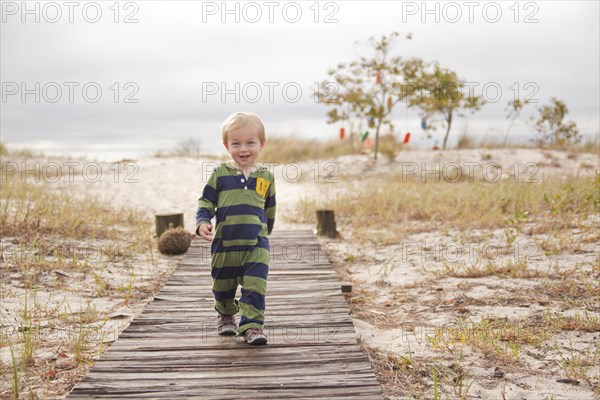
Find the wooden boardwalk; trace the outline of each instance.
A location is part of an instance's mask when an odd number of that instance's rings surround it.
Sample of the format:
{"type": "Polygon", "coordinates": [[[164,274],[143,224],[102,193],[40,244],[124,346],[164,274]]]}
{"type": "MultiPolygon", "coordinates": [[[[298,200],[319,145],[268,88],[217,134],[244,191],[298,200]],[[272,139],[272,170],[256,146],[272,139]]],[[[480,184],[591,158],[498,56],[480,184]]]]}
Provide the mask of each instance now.
{"type": "Polygon", "coordinates": [[[311,231],[275,231],[271,238],[271,262],[268,287],[265,331],[270,338],[267,346],[249,346],[241,338],[218,336],[215,331],[216,314],[211,293],[210,252],[207,242],[196,239],[165,286],[139,317],[138,316],[70,394],[69,399],[98,398],[143,398],[164,399],[183,398],[216,399],[382,399],[381,387],[374,375],[367,357],[360,349],[346,303],[340,289],[340,282],[311,231]]]}

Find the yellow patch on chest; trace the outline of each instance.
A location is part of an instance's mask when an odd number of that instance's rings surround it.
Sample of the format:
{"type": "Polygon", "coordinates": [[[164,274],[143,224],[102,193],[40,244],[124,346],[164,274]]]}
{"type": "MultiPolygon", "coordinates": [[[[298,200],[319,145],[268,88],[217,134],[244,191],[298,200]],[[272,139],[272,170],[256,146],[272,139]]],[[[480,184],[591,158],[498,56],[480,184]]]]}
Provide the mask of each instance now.
{"type": "Polygon", "coordinates": [[[256,191],[261,197],[265,197],[270,185],[270,181],[267,180],[261,177],[258,177],[256,183],[256,191]]]}

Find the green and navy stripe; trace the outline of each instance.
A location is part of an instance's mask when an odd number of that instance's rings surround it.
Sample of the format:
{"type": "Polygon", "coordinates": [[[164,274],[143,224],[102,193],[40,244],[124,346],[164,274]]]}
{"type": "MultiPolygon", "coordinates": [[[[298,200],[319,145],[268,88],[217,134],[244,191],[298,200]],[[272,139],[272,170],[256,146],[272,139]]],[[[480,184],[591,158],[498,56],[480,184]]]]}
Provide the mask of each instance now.
{"type": "Polygon", "coordinates": [[[264,320],[265,298],[269,265],[269,248],[268,235],[272,232],[276,211],[275,185],[272,173],[266,167],[261,167],[247,178],[239,171],[230,165],[223,163],[217,167],[210,177],[199,200],[196,218],[197,229],[203,224],[209,224],[216,215],[216,223],[213,233],[213,241],[211,245],[211,262],[213,282],[213,292],[216,310],[223,314],[241,314],[239,333],[251,327],[262,327],[264,320]],[[256,190],[257,179],[262,179],[269,182],[268,191],[261,196],[256,190]],[[238,285],[242,286],[240,301],[235,300],[238,285]]]}

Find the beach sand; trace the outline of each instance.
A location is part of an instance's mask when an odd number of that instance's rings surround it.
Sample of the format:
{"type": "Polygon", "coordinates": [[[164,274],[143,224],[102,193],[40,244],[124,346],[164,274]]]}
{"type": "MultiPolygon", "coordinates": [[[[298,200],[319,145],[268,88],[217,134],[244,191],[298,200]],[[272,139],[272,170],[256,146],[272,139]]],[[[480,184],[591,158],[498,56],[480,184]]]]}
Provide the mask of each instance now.
{"type": "MultiPolygon", "coordinates": [[[[340,239],[320,239],[322,246],[332,248],[331,259],[341,280],[352,282],[354,291],[347,296],[359,341],[371,358],[388,399],[430,398],[433,392],[432,367],[438,368],[445,398],[520,399],[593,399],[600,391],[600,331],[562,331],[539,343],[523,344],[517,357],[500,359],[479,348],[464,346],[445,348],[444,335],[450,336],[462,317],[474,322],[468,334],[478,334],[481,321],[529,320],[542,322],[550,314],[599,316],[598,265],[600,245],[596,218],[589,221],[592,239],[582,241],[576,249],[549,255],[535,247],[528,255],[528,269],[563,273],[568,280],[573,267],[590,277],[592,296],[588,307],[577,305],[556,309],[552,295],[530,295],[543,287],[543,279],[513,278],[490,276],[466,278],[443,275],[444,260],[459,236],[469,235],[479,244],[505,242],[503,229],[462,232],[458,230],[426,230],[377,246],[354,239],[350,221],[339,220],[340,239]],[[414,391],[407,386],[409,381],[415,383],[414,391]]],[[[175,266],[179,257],[154,254],[151,262],[141,256],[107,263],[102,276],[110,289],[127,287],[135,270],[134,294],[111,289],[98,294],[97,273],[55,270],[39,275],[35,300],[48,312],[39,325],[48,336],[36,347],[34,369],[43,370],[39,379],[28,379],[27,392],[41,398],[63,398],[78,379],[82,378],[96,356],[108,346],[158,291],[175,266]],[[89,348],[83,364],[74,357],[73,341],[78,337],[74,327],[81,319],[89,331],[89,348]]],[[[408,176],[428,171],[454,172],[491,179],[542,179],[549,176],[594,176],[600,169],[599,155],[530,149],[473,149],[467,150],[399,152],[394,162],[382,158],[376,163],[367,155],[344,156],[331,161],[305,162],[274,166],[277,188],[278,212],[275,229],[315,229],[316,222],[299,224],[302,199],[324,200],[342,192],[350,192],[371,176],[403,173],[408,176]]],[[[160,212],[184,212],[185,229],[194,232],[196,203],[216,161],[182,157],[146,158],[99,163],[81,159],[75,173],[63,176],[51,185],[53,190],[68,190],[108,200],[116,207],[127,206],[142,210],[150,221],[160,212]],[[102,175],[91,178],[83,172],[91,163],[101,167],[102,175]]],[[[21,274],[9,267],[15,238],[2,237],[3,271],[1,316],[4,336],[0,353],[3,376],[0,397],[11,398],[12,363],[9,343],[23,337],[22,314],[26,295],[31,305],[33,296],[21,274]]],[[[512,243],[521,249],[543,240],[545,233],[536,233],[532,224],[512,243]]],[[[36,159],[40,164],[74,162],[59,158],[36,159]]],[[[510,261],[514,251],[499,254],[499,262],[510,261]]],[[[9,163],[34,162],[8,158],[9,163]]],[[[574,227],[575,238],[584,228],[574,227]]],[[[458,257],[470,257],[474,254],[464,253],[458,257]]]]}

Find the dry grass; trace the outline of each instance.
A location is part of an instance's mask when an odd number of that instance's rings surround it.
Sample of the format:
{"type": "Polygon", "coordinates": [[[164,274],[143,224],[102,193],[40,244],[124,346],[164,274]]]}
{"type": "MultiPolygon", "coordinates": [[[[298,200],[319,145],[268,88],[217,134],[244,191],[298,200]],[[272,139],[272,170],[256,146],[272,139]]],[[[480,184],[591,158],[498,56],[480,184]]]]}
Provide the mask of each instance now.
{"type": "Polygon", "coordinates": [[[590,274],[583,272],[561,279],[545,279],[540,286],[540,296],[547,301],[558,301],[570,307],[583,308],[590,311],[600,312],[600,274],[590,274]]]}
{"type": "Polygon", "coordinates": [[[444,277],[471,278],[480,278],[490,276],[496,276],[504,278],[536,278],[547,275],[543,272],[529,269],[526,260],[514,261],[510,259],[500,263],[489,261],[484,261],[473,263],[461,263],[454,265],[444,261],[441,269],[432,273],[439,278],[444,277]]]}
{"type": "Polygon", "coordinates": [[[566,145],[567,144],[557,144],[544,146],[544,148],[551,149],[551,150],[570,151],[576,153],[591,153],[600,155],[600,136],[597,134],[595,138],[591,138],[582,143],[566,145]]]}
{"type": "MultiPolygon", "coordinates": [[[[322,208],[333,209],[340,223],[354,228],[369,227],[371,235],[377,228],[376,239],[380,240],[379,232],[394,232],[400,227],[410,227],[411,222],[418,222],[420,229],[455,228],[462,230],[480,228],[490,229],[507,226],[507,221],[533,221],[549,229],[561,221],[572,223],[598,213],[600,209],[600,174],[593,178],[582,178],[566,181],[553,177],[537,183],[517,182],[505,180],[494,182],[477,181],[452,183],[442,180],[421,182],[401,176],[373,177],[347,193],[340,193],[326,200],[303,199],[298,208],[300,222],[311,222],[316,210],[322,208]]],[[[368,234],[362,238],[369,239],[368,234]]]]}
{"type": "Polygon", "coordinates": [[[549,339],[552,333],[535,322],[526,320],[522,321],[505,320],[492,320],[484,318],[479,321],[463,320],[459,318],[453,326],[436,327],[434,335],[428,337],[430,345],[435,348],[447,350],[453,353],[460,351],[463,347],[468,346],[493,359],[506,362],[518,362],[522,353],[522,345],[538,345],[549,339]]]}
{"type": "Polygon", "coordinates": [[[377,377],[383,384],[383,393],[386,398],[400,398],[404,396],[411,399],[422,399],[431,398],[431,379],[429,378],[430,372],[433,366],[433,362],[429,360],[424,360],[418,357],[413,357],[409,349],[408,354],[404,356],[389,352],[384,352],[362,345],[363,350],[368,355],[377,377]]]}
{"type": "MultiPolygon", "coordinates": [[[[483,136],[477,138],[464,131],[458,139],[456,147],[458,149],[465,149],[484,148],[488,149],[511,148],[541,148],[538,144],[533,142],[521,144],[514,144],[509,140],[506,146],[504,144],[504,138],[492,135],[483,136]]],[[[568,151],[574,153],[591,153],[600,155],[600,137],[591,138],[582,143],[572,144],[562,144],[544,145],[543,149],[563,151],[568,151]]]]}
{"type": "Polygon", "coordinates": [[[350,139],[325,141],[313,140],[305,140],[274,137],[269,137],[259,159],[271,162],[283,163],[298,162],[309,160],[330,159],[337,156],[359,153],[361,144],[356,139],[353,143],[350,139]]]}
{"type": "Polygon", "coordinates": [[[568,331],[591,332],[600,332],[600,318],[596,315],[591,314],[586,311],[583,315],[577,313],[573,316],[566,316],[557,313],[555,314],[547,313],[544,319],[546,324],[558,331],[568,331]]]}
{"type": "Polygon", "coordinates": [[[591,387],[594,398],[600,398],[600,369],[598,368],[600,361],[600,342],[596,340],[591,346],[583,350],[574,348],[572,340],[570,340],[569,346],[560,346],[555,341],[553,352],[557,354],[559,360],[554,362],[559,366],[560,374],[568,379],[578,383],[582,381],[591,387]]]}
{"type": "Polygon", "coordinates": [[[546,255],[556,255],[566,251],[573,252],[579,252],[582,244],[595,242],[596,241],[591,239],[595,237],[594,233],[584,237],[574,235],[566,229],[553,229],[548,231],[545,237],[538,240],[540,247],[546,255]]]}
{"type": "Polygon", "coordinates": [[[131,234],[132,230],[138,233],[148,231],[151,221],[139,222],[144,220],[138,211],[130,209],[114,209],[110,201],[102,201],[90,196],[84,196],[53,186],[49,183],[43,184],[30,183],[22,180],[16,175],[1,176],[3,187],[0,197],[1,216],[0,221],[0,235],[7,237],[16,236],[28,241],[37,236],[46,235],[53,237],[69,238],[114,239],[123,237],[124,232],[131,234]]]}
{"type": "MultiPolygon", "coordinates": [[[[495,382],[514,388],[514,381],[502,375],[509,370],[516,377],[541,378],[555,383],[557,375],[586,383],[579,388],[600,394],[597,364],[600,359],[600,348],[590,339],[600,328],[597,315],[600,310],[600,260],[597,247],[600,236],[597,226],[600,209],[600,177],[565,177],[550,175],[536,183],[516,182],[510,178],[494,182],[472,179],[450,182],[430,178],[425,181],[373,170],[356,186],[356,176],[340,175],[341,182],[347,180],[351,189],[300,201],[296,216],[299,222],[312,222],[316,208],[335,209],[338,226],[351,254],[341,256],[340,270],[356,271],[355,259],[375,274],[357,270],[357,280],[350,304],[352,316],[394,336],[394,330],[415,324],[429,327],[428,345],[416,355],[406,350],[405,341],[379,347],[364,347],[389,398],[433,398],[434,388],[445,398],[470,398],[468,393],[473,381],[479,389],[495,382]],[[418,255],[404,262],[394,261],[390,256],[406,249],[398,245],[421,238],[432,238],[442,251],[449,242],[467,247],[471,242],[482,245],[495,240],[500,257],[492,260],[485,258],[449,263],[439,259],[429,241],[421,251],[421,278],[404,291],[398,280],[405,276],[412,280],[419,265],[418,255]],[[533,258],[510,257],[515,246],[520,246],[520,255],[533,254],[533,258]],[[504,371],[496,378],[489,369],[497,366],[504,371]],[[565,346],[565,337],[573,340],[572,350],[565,346]],[[480,295],[497,290],[497,296],[480,295]],[[552,341],[561,342],[553,352],[552,341]],[[529,245],[540,250],[531,254],[529,245]],[[429,324],[437,320],[438,329],[429,324]],[[435,385],[431,370],[436,370],[435,385]],[[539,306],[548,307],[540,313],[539,306]],[[472,231],[477,236],[467,238],[472,231]]],[[[378,339],[364,339],[371,346],[378,339]]],[[[578,160],[577,151],[569,159],[578,160]]]]}
{"type": "Polygon", "coordinates": [[[4,143],[0,142],[0,156],[10,156],[22,158],[27,158],[42,157],[42,154],[26,148],[16,149],[11,149],[4,143]]]}
{"type": "MultiPolygon", "coordinates": [[[[138,268],[143,264],[151,269],[157,267],[153,249],[155,245],[152,239],[152,221],[139,211],[126,208],[116,208],[110,203],[75,191],[67,185],[54,184],[44,181],[34,183],[19,179],[18,175],[2,176],[2,189],[0,193],[0,234],[3,240],[0,246],[0,295],[7,303],[2,315],[2,327],[0,331],[0,352],[11,355],[12,361],[0,360],[0,397],[38,398],[59,397],[70,390],[73,384],[82,378],[95,358],[102,353],[106,332],[115,335],[115,325],[105,329],[111,310],[98,310],[94,303],[123,307],[147,297],[163,277],[158,274],[143,281],[134,279],[138,268]],[[79,309],[70,308],[78,301],[79,309]]],[[[31,175],[29,179],[35,182],[36,177],[31,175]]]]}

